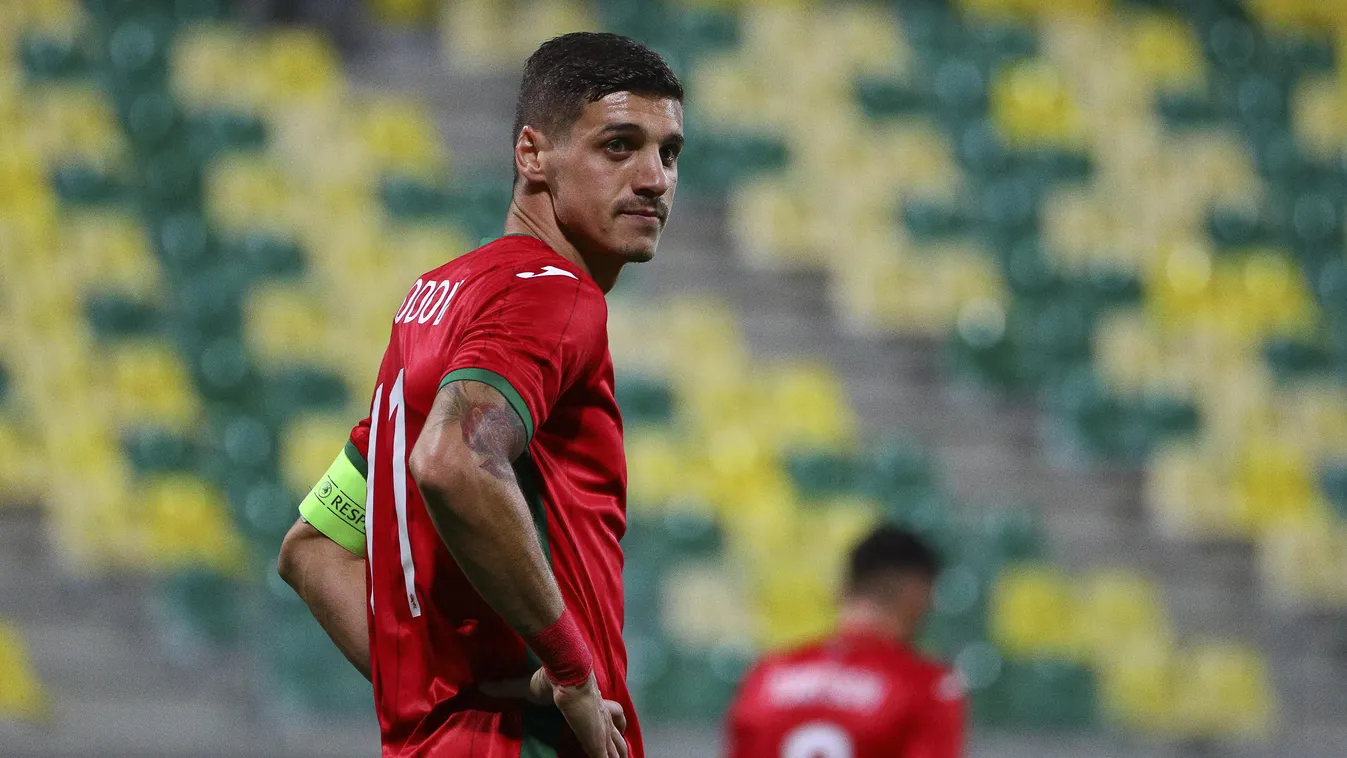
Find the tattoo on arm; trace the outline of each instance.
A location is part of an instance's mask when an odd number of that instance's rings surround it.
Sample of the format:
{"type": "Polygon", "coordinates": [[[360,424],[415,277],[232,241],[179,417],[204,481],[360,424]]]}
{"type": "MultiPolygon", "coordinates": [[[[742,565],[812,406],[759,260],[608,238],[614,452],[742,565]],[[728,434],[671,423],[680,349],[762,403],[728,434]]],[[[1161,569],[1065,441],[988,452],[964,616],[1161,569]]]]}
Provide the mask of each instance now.
{"type": "Polygon", "coordinates": [[[501,480],[513,480],[515,476],[511,463],[526,449],[527,433],[521,418],[498,391],[486,384],[470,381],[457,381],[447,385],[440,391],[446,394],[447,402],[441,424],[459,424],[464,444],[472,453],[479,467],[501,480]]]}

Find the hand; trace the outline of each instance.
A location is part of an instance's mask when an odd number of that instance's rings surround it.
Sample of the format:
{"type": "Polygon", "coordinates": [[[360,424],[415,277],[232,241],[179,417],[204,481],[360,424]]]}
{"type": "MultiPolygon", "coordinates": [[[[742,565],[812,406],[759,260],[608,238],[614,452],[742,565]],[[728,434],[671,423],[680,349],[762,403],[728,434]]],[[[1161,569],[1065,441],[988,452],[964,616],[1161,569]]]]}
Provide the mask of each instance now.
{"type": "Polygon", "coordinates": [[[555,686],[540,668],[530,678],[482,684],[481,691],[491,697],[521,699],[539,705],[554,705],[560,710],[588,756],[592,758],[628,758],[628,749],[624,734],[627,724],[622,706],[618,702],[603,699],[592,673],[585,683],[577,687],[555,686]]]}

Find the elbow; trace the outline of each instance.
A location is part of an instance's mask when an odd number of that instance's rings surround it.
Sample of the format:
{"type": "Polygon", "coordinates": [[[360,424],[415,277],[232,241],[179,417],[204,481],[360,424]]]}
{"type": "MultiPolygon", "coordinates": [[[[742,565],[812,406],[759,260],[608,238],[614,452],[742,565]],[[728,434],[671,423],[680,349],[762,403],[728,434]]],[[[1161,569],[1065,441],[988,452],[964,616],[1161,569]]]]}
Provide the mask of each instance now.
{"type": "Polygon", "coordinates": [[[303,562],[302,555],[304,551],[303,538],[300,527],[304,526],[303,522],[297,522],[285,536],[282,542],[277,562],[277,573],[287,584],[298,591],[303,562]]]}
{"type": "Polygon", "coordinates": [[[464,496],[472,487],[470,466],[465,466],[454,457],[438,454],[433,448],[429,449],[418,445],[413,450],[408,460],[408,471],[419,490],[428,508],[432,513],[448,517],[461,524],[473,521],[471,509],[474,498],[464,496]]]}

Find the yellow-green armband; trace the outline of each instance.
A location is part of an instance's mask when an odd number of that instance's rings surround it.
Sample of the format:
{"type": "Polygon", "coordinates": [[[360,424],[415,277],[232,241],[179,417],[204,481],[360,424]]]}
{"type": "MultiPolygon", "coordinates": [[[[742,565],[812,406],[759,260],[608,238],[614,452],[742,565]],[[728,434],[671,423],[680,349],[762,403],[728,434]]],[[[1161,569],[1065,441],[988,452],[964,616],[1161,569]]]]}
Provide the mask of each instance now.
{"type": "Polygon", "coordinates": [[[354,554],[364,556],[366,551],[365,528],[365,516],[367,463],[350,441],[338,455],[329,469],[300,504],[299,512],[306,521],[335,542],[354,554]]]}

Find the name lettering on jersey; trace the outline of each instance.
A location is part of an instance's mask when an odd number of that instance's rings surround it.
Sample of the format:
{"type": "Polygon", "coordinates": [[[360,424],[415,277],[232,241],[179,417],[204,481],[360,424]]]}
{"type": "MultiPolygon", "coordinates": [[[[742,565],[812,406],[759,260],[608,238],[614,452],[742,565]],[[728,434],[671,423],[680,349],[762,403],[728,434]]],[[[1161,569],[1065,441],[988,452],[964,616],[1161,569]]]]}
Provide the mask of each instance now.
{"type": "Polygon", "coordinates": [[[516,274],[517,277],[527,279],[551,276],[561,276],[579,280],[577,276],[571,272],[565,270],[551,265],[546,265],[541,272],[520,272],[516,274]]]}
{"type": "Polygon", "coordinates": [[[455,282],[418,279],[396,314],[393,321],[409,324],[415,321],[419,324],[425,324],[433,318],[433,326],[439,325],[463,280],[455,282]]]}
{"type": "Polygon", "coordinates": [[[875,710],[883,703],[886,688],[882,677],[869,670],[828,663],[809,663],[777,669],[769,675],[765,685],[766,698],[776,707],[799,707],[813,705],[826,705],[842,710],[866,712],[875,710]]]}

